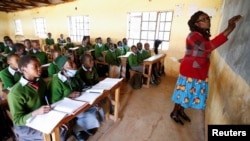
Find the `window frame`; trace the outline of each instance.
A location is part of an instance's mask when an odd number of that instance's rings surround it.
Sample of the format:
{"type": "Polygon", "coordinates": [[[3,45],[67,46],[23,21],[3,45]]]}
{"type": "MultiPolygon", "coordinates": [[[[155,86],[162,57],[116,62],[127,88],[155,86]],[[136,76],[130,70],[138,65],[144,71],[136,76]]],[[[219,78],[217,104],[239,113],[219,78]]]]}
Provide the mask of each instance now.
{"type": "Polygon", "coordinates": [[[36,17],[38,18],[34,18],[33,21],[34,21],[35,33],[36,36],[42,38],[46,38],[47,34],[47,31],[45,18],[41,17],[36,17]],[[38,21],[40,20],[43,22],[38,21]]]}
{"type": "Polygon", "coordinates": [[[15,34],[18,35],[23,35],[22,24],[20,19],[16,19],[14,20],[15,30],[15,34]]]}
{"type": "Polygon", "coordinates": [[[154,40],[158,39],[162,41],[162,43],[159,47],[159,49],[166,50],[168,50],[171,35],[171,31],[174,11],[152,11],[146,12],[148,11],[144,12],[129,12],[127,15],[127,37],[128,43],[131,47],[131,45],[135,45],[139,42],[143,43],[142,44],[146,43],[146,42],[150,44],[150,48],[154,48],[153,47],[154,40]],[[132,22],[136,22],[137,19],[139,23],[138,22],[135,28],[132,22]],[[153,36],[149,37],[149,36],[150,31],[153,36]],[[150,22],[155,27],[151,26],[150,28],[150,22]],[[133,31],[133,29],[135,29],[138,31],[133,31]],[[133,37],[135,36],[139,36],[137,38],[133,37]],[[149,24],[146,27],[145,24],[149,24]],[[146,35],[148,36],[146,38],[145,34],[146,35]]]}

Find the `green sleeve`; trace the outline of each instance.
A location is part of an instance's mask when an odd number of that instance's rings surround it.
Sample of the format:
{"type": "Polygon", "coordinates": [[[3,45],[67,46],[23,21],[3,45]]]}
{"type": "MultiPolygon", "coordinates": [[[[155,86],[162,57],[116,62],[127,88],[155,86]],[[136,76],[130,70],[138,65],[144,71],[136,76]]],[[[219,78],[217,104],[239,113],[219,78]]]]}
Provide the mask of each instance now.
{"type": "Polygon", "coordinates": [[[4,52],[6,54],[10,53],[9,47],[5,47],[4,52]]]}
{"type": "Polygon", "coordinates": [[[7,71],[9,70],[6,68],[4,69],[0,72],[0,77],[2,81],[3,85],[3,89],[11,88],[15,83],[14,80],[13,76],[9,73],[7,71]]]}
{"type": "Polygon", "coordinates": [[[54,75],[52,80],[50,81],[48,87],[49,85],[49,90],[51,94],[51,99],[52,103],[54,103],[64,98],[65,97],[67,97],[71,92],[70,88],[66,86],[67,85],[60,80],[59,79],[57,75],[54,75]]]}
{"type": "Polygon", "coordinates": [[[31,116],[31,113],[33,112],[27,113],[26,112],[26,106],[25,102],[26,102],[22,96],[16,91],[13,91],[12,89],[8,95],[8,103],[11,113],[13,117],[13,123],[18,126],[22,126],[26,124],[27,118],[28,120],[31,116]]]}
{"type": "Polygon", "coordinates": [[[48,68],[48,76],[50,77],[54,76],[52,75],[55,74],[59,72],[60,71],[58,67],[53,63],[51,63],[48,68]]]}
{"type": "Polygon", "coordinates": [[[102,47],[99,47],[97,44],[95,47],[95,57],[97,58],[102,56],[102,47]]]}
{"type": "Polygon", "coordinates": [[[137,60],[137,56],[132,54],[130,54],[128,58],[128,62],[130,66],[137,66],[138,64],[137,60]]]}

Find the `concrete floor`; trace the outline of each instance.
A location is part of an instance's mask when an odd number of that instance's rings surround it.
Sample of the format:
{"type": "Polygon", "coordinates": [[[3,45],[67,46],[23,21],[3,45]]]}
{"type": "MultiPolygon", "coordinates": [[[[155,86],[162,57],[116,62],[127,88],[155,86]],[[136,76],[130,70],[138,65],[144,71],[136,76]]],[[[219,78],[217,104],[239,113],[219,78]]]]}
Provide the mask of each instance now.
{"type": "Polygon", "coordinates": [[[193,120],[189,123],[185,122],[184,126],[175,123],[169,116],[172,109],[174,105],[171,100],[172,93],[175,85],[176,78],[168,76],[164,76],[161,78],[161,82],[159,86],[151,86],[151,88],[143,88],[136,90],[132,89],[129,84],[124,82],[124,84],[121,90],[121,102],[119,114],[121,120],[115,123],[110,120],[104,122],[95,135],[89,138],[88,141],[204,141],[205,139],[204,115],[204,111],[191,109],[186,109],[186,114],[193,120]]]}

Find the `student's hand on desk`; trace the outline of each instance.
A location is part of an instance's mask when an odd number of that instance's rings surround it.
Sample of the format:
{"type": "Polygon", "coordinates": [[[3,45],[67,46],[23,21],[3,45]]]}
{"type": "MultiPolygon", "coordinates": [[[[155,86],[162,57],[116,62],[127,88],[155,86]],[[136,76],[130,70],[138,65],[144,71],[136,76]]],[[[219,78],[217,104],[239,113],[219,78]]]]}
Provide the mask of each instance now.
{"type": "Polygon", "coordinates": [[[34,116],[42,114],[47,113],[50,111],[50,106],[46,105],[47,106],[42,106],[38,109],[32,112],[32,117],[34,117],[34,116]]]}
{"type": "Polygon", "coordinates": [[[79,92],[73,91],[75,92],[70,93],[68,97],[71,98],[75,98],[80,96],[80,92],[79,92]]]}

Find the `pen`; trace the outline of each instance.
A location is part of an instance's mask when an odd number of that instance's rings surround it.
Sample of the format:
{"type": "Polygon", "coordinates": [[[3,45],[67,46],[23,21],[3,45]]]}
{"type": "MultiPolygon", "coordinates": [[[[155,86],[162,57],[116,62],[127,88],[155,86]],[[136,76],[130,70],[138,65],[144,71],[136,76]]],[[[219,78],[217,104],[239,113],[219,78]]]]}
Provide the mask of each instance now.
{"type": "Polygon", "coordinates": [[[51,107],[48,100],[47,96],[45,96],[45,100],[48,106],[51,108],[51,107]]]}

